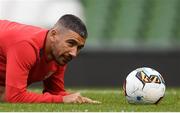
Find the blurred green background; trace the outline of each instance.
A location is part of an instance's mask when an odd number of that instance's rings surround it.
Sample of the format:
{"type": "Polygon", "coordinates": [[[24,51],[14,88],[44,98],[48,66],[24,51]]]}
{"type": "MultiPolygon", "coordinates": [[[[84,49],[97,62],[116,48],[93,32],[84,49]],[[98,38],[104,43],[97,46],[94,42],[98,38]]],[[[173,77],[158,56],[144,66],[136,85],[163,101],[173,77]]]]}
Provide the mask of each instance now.
{"type": "Polygon", "coordinates": [[[180,44],[180,0],[81,0],[84,10],[87,25],[89,33],[88,45],[91,47],[95,47],[119,49],[135,49],[139,48],[140,49],[144,48],[149,49],[164,49],[179,48],[180,44]]]}

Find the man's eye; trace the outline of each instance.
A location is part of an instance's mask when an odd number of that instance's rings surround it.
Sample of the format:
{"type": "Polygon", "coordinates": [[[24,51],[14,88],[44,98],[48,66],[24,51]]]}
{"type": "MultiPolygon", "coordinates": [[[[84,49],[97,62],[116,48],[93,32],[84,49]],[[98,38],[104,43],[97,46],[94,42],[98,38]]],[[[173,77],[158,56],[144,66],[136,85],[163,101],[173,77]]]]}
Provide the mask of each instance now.
{"type": "Polygon", "coordinates": [[[78,50],[80,50],[84,47],[80,46],[79,45],[78,50]]]}
{"type": "Polygon", "coordinates": [[[69,42],[67,43],[71,46],[74,46],[75,43],[73,42],[69,42]]]}
{"type": "Polygon", "coordinates": [[[78,50],[84,49],[83,48],[84,46],[78,46],[78,50]]]}

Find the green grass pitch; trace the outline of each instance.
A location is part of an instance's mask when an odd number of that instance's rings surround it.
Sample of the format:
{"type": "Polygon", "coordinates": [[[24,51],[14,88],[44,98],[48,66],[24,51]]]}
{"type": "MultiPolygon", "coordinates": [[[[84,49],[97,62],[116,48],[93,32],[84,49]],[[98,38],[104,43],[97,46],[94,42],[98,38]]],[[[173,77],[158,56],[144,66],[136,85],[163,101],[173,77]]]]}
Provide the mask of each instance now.
{"type": "MultiPolygon", "coordinates": [[[[142,112],[140,111],[147,112],[174,112],[179,112],[180,110],[180,88],[168,88],[166,91],[165,96],[160,102],[158,105],[136,105],[128,104],[123,94],[123,93],[122,89],[112,88],[92,88],[88,89],[82,88],[69,88],[68,91],[72,91],[73,92],[77,91],[81,93],[83,95],[102,102],[101,104],[47,104],[43,103],[33,104],[16,104],[4,103],[0,103],[0,111],[7,112],[35,112],[84,112],[132,112],[142,112]]],[[[40,90],[36,89],[31,89],[36,92],[40,92],[40,90]]]]}

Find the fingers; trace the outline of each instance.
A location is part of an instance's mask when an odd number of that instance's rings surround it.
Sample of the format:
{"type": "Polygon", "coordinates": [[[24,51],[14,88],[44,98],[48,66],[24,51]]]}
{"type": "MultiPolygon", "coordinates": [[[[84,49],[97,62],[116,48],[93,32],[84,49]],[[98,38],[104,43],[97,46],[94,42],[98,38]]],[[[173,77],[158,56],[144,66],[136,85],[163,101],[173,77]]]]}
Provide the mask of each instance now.
{"type": "Polygon", "coordinates": [[[101,104],[101,102],[87,98],[88,97],[84,97],[89,101],[86,103],[97,104],[101,104]]]}
{"type": "Polygon", "coordinates": [[[93,104],[101,104],[101,102],[99,101],[92,101],[93,104]]]}
{"type": "Polygon", "coordinates": [[[84,100],[80,97],[82,96],[78,96],[76,100],[75,99],[75,103],[81,103],[79,104],[84,103],[84,100]]]}
{"type": "Polygon", "coordinates": [[[81,96],[79,92],[78,93],[74,93],[63,97],[63,102],[66,103],[81,103],[79,104],[85,103],[96,104],[100,104],[101,102],[93,100],[89,98],[81,96]]]}
{"type": "Polygon", "coordinates": [[[96,104],[100,104],[101,102],[90,99],[86,97],[81,97],[84,104],[85,103],[96,104]]]}
{"type": "Polygon", "coordinates": [[[92,100],[86,97],[82,97],[82,99],[83,99],[85,103],[92,103],[92,100]]]}

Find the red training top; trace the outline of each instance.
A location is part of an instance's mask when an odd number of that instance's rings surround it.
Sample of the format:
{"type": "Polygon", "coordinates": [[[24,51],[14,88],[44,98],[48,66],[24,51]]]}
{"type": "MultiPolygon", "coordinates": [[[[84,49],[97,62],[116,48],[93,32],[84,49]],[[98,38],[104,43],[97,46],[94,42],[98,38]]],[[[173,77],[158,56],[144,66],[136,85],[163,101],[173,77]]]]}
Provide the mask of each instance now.
{"type": "Polygon", "coordinates": [[[28,103],[43,102],[47,103],[58,102],[62,102],[62,96],[67,95],[64,89],[64,73],[66,66],[59,66],[53,61],[47,63],[46,56],[43,50],[44,50],[45,40],[48,30],[33,26],[27,25],[22,24],[5,20],[0,20],[0,85],[5,87],[5,100],[8,102],[23,102],[28,103]],[[44,87],[43,94],[39,94],[27,91],[27,86],[34,82],[38,81],[43,81],[44,87]]]}

